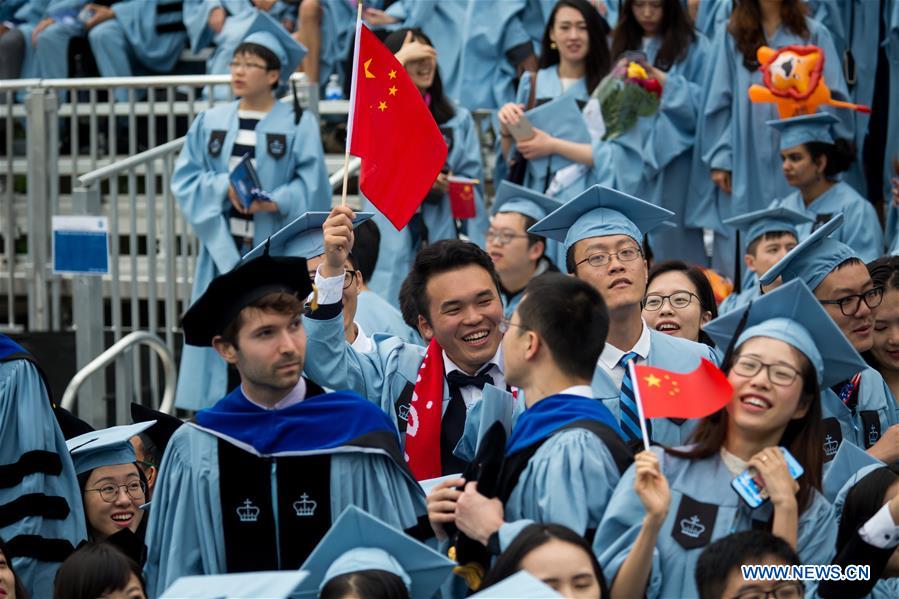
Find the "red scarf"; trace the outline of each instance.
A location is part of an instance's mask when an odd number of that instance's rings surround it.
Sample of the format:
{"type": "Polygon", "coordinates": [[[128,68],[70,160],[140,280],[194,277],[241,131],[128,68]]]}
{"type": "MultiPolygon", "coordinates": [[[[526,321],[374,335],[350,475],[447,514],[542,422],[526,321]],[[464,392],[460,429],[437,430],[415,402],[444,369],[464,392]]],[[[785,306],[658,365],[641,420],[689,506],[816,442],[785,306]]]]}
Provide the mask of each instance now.
{"type": "Polygon", "coordinates": [[[444,370],[443,351],[436,338],[432,338],[429,344],[419,370],[418,377],[414,386],[407,422],[405,445],[405,458],[416,479],[420,481],[442,476],[441,453],[440,443],[444,386],[444,370]]]}

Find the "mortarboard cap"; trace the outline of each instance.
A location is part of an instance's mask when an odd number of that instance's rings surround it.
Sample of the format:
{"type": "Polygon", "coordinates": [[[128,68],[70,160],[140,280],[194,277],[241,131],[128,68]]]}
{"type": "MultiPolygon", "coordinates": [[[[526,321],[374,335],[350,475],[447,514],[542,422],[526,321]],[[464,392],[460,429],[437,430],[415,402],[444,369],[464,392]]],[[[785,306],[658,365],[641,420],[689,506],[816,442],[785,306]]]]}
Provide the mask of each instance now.
{"type": "MultiPolygon", "coordinates": [[[[533,126],[555,137],[572,142],[586,144],[591,143],[591,138],[579,105],[572,95],[563,95],[525,112],[527,119],[533,126]]],[[[536,176],[541,178],[545,176],[551,160],[552,171],[556,172],[565,167],[576,163],[559,155],[552,155],[528,160],[527,168],[536,176]]]]}
{"type": "Polygon", "coordinates": [[[814,220],[806,215],[784,207],[777,207],[753,211],[743,215],[723,220],[724,224],[736,227],[744,232],[744,240],[747,245],[756,240],[766,233],[781,232],[790,232],[799,240],[797,226],[806,223],[810,223],[814,220]]]}
{"type": "Polygon", "coordinates": [[[264,11],[258,11],[247,30],[247,35],[243,38],[243,43],[253,43],[264,47],[273,52],[280,62],[280,70],[279,81],[283,84],[287,82],[289,78],[306,54],[306,49],[293,38],[280,23],[264,11]]]}
{"type": "Polygon", "coordinates": [[[131,404],[131,416],[134,423],[153,421],[156,423],[144,431],[143,431],[153,442],[162,454],[164,451],[171,437],[174,433],[184,422],[176,417],[133,402],[131,404]]]}
{"type": "Polygon", "coordinates": [[[301,569],[310,573],[309,577],[303,580],[297,590],[297,597],[317,597],[322,587],[332,578],[350,572],[375,569],[394,573],[404,580],[411,597],[432,597],[451,573],[456,564],[436,551],[356,507],[351,505],[344,510],[304,563],[301,569]]]}
{"type": "Polygon", "coordinates": [[[829,274],[840,264],[850,258],[857,257],[857,253],[847,245],[837,240],[829,238],[830,234],[842,225],[844,217],[841,212],[815,231],[807,238],[801,242],[770,268],[760,279],[761,285],[768,285],[781,275],[784,283],[793,279],[801,279],[813,292],[824,279],[829,274]]]}
{"type": "Polygon", "coordinates": [[[222,333],[243,308],[270,293],[285,292],[305,299],[312,291],[305,259],[296,257],[276,257],[264,255],[239,264],[232,270],[213,279],[202,296],[189,307],[181,320],[186,344],[197,346],[210,346],[214,337],[222,333]]]}
{"type": "Polygon", "coordinates": [[[566,252],[578,241],[588,238],[615,235],[627,235],[633,238],[638,244],[642,244],[643,234],[658,226],[675,214],[658,206],[608,187],[594,185],[575,197],[528,229],[528,231],[549,238],[564,242],[566,252]]]}
{"type": "Polygon", "coordinates": [[[144,431],[153,425],[155,421],[127,425],[117,426],[89,432],[66,441],[66,445],[71,455],[76,474],[81,474],[99,467],[132,463],[136,461],[135,453],[130,441],[132,437],[144,431]]]}
{"type": "Polygon", "coordinates": [[[848,440],[844,439],[840,444],[838,449],[832,460],[826,464],[822,483],[823,493],[828,500],[833,503],[846,482],[852,479],[854,475],[864,468],[871,465],[878,466],[884,466],[885,464],[848,440]]]}
{"type": "MultiPolygon", "coordinates": [[[[246,261],[264,255],[268,246],[268,254],[275,256],[297,256],[309,259],[322,255],[325,251],[324,247],[322,226],[327,219],[330,213],[310,211],[302,214],[243,256],[242,261],[246,261]]],[[[367,212],[357,212],[352,224],[357,225],[373,217],[373,213],[367,212]]]]}
{"type": "Polygon", "coordinates": [[[470,599],[506,599],[512,597],[519,599],[540,599],[561,598],[562,595],[526,571],[522,570],[471,596],[470,599]]]}
{"type": "Polygon", "coordinates": [[[834,143],[831,126],[839,122],[834,115],[822,112],[777,120],[770,120],[765,123],[780,132],[780,151],[810,142],[818,142],[830,144],[834,143]]]}
{"type": "Polygon", "coordinates": [[[525,187],[504,180],[500,184],[491,209],[491,214],[496,214],[502,212],[516,212],[530,217],[538,221],[550,213],[562,206],[562,202],[544,194],[533,191],[525,187]]]}
{"type": "Polygon", "coordinates": [[[268,571],[199,576],[188,576],[179,578],[166,590],[160,595],[160,599],[258,599],[262,597],[269,599],[288,599],[294,596],[294,591],[303,579],[307,577],[309,573],[299,570],[292,571],[268,571]]]}
{"type": "MultiPolygon", "coordinates": [[[[770,337],[787,343],[805,355],[813,365],[817,373],[819,385],[829,387],[852,376],[867,367],[864,361],[811,292],[802,281],[793,280],[754,300],[746,307],[749,311],[744,330],[739,334],[735,347],[754,337],[770,337]]],[[[745,310],[735,310],[704,325],[703,330],[711,337],[718,347],[727,347],[737,331],[745,310]]]]}

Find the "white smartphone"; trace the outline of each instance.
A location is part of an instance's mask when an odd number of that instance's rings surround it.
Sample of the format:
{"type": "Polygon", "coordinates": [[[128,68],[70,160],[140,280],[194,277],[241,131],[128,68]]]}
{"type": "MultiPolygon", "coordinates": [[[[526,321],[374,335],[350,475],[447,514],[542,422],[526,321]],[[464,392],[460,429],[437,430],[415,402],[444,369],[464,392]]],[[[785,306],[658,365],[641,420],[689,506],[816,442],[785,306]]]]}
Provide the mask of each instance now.
{"type": "Polygon", "coordinates": [[[525,115],[522,115],[516,124],[507,124],[510,133],[516,141],[524,141],[533,138],[535,134],[533,127],[525,115]]]}

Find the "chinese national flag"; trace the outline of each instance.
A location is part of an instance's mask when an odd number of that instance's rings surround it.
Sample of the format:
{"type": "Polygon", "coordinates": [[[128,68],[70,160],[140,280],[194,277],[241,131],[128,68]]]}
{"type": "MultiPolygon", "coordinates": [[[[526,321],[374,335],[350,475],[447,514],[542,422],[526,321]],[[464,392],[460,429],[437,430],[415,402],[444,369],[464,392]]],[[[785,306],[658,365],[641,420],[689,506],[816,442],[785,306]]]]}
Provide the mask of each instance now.
{"type": "Polygon", "coordinates": [[[711,362],[703,358],[699,366],[690,373],[676,373],[654,367],[639,365],[634,366],[638,389],[638,395],[643,407],[644,418],[701,418],[716,412],[728,404],[732,396],[732,388],[724,373],[711,362]]]}
{"type": "Polygon", "coordinates": [[[350,153],[361,158],[360,190],[398,230],[406,225],[424,199],[444,165],[447,154],[447,145],[421,94],[392,53],[359,21],[357,28],[348,136],[350,153]]]}
{"type": "Polygon", "coordinates": [[[479,183],[477,180],[458,177],[448,177],[450,204],[453,218],[458,219],[469,219],[476,217],[476,211],[474,191],[474,186],[479,183]]]}

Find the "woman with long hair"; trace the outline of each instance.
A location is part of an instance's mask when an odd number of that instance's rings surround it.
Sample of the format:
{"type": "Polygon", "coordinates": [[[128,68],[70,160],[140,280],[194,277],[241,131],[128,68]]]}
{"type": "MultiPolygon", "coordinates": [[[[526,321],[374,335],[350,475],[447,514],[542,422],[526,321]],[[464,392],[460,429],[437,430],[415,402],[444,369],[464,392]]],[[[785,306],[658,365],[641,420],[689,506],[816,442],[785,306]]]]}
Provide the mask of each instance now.
{"type": "Polygon", "coordinates": [[[722,367],[733,390],[728,405],[700,421],[687,446],[669,449],[655,447],[636,456],[635,463],[621,479],[597,532],[594,550],[611,583],[612,596],[684,597],[697,595],[693,573],[703,546],[733,532],[761,527],[786,540],[800,555],[804,564],[829,564],[836,532],[831,505],[821,496],[823,459],[821,448],[824,433],[819,389],[859,369],[864,362],[802,282],[793,281],[752,302],[747,315],[738,311],[710,322],[704,330],[722,347],[732,346],[722,367]],[[767,501],[753,509],[736,493],[730,482],[747,470],[766,492],[767,501]],[[805,471],[794,481],[781,448],[787,450],[805,471]]]}
{"type": "Polygon", "coordinates": [[[77,550],[63,563],[56,576],[54,587],[53,599],[95,599],[109,597],[119,599],[146,599],[146,593],[141,570],[137,563],[109,543],[88,543],[77,550]]]}
{"type": "MultiPolygon", "coordinates": [[[[715,228],[715,269],[732,275],[733,263],[733,232],[720,221],[724,219],[767,207],[772,200],[789,195],[790,188],[778,172],[781,166],[777,135],[764,124],[779,117],[775,104],[751,103],[747,91],[752,84],[763,84],[756,51],[762,46],[780,48],[791,45],[815,45],[822,48],[825,60],[822,74],[835,99],[844,100],[848,98],[847,88],[831,35],[826,28],[807,16],[806,4],[801,0],[736,0],[727,27],[719,30],[711,45],[704,106],[698,132],[698,139],[705,175],[694,177],[692,196],[685,219],[689,226],[715,228]]],[[[837,137],[853,139],[852,115],[844,110],[837,112],[840,124],[836,129],[837,137]]]]}
{"type": "Polygon", "coordinates": [[[666,334],[702,343],[714,347],[714,342],[701,328],[719,315],[712,287],[707,277],[699,267],[689,265],[679,260],[670,260],[656,264],[649,270],[646,294],[643,303],[643,317],[649,327],[666,334]]]}
{"type": "Polygon", "coordinates": [[[874,328],[874,342],[872,348],[863,354],[869,365],[880,373],[895,398],[899,396],[899,256],[884,256],[867,265],[874,287],[884,287],[883,298],[875,313],[874,328]]]}

